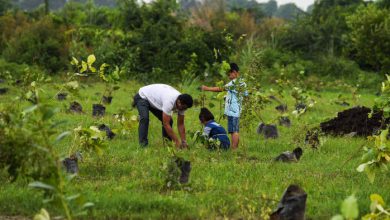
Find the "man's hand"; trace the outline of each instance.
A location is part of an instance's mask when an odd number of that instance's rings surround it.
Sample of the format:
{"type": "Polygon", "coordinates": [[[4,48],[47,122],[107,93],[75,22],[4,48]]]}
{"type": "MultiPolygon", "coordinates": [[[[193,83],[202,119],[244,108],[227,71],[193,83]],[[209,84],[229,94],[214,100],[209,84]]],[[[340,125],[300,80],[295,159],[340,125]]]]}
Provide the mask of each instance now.
{"type": "Polygon", "coordinates": [[[188,145],[186,141],[184,140],[182,140],[181,145],[182,148],[188,148],[188,145]]]}

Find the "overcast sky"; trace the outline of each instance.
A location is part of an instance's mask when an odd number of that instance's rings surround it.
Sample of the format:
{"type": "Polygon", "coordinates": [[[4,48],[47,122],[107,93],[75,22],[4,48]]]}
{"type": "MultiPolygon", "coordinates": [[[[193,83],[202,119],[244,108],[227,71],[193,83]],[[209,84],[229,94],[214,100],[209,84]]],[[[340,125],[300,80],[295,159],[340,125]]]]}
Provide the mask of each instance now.
{"type": "MultiPolygon", "coordinates": [[[[306,11],[307,7],[315,2],[313,1],[315,0],[275,0],[278,2],[278,6],[288,3],[294,3],[300,8],[306,11]]],[[[268,0],[256,0],[257,2],[261,2],[261,3],[270,1],[268,0]]],[[[152,0],[142,0],[145,2],[149,2],[152,0]]]]}
{"type": "MultiPolygon", "coordinates": [[[[275,0],[278,2],[278,6],[288,3],[294,3],[300,8],[306,11],[307,7],[315,2],[313,1],[315,0],[275,0]]],[[[257,2],[267,2],[270,0],[257,0],[257,2]]]]}

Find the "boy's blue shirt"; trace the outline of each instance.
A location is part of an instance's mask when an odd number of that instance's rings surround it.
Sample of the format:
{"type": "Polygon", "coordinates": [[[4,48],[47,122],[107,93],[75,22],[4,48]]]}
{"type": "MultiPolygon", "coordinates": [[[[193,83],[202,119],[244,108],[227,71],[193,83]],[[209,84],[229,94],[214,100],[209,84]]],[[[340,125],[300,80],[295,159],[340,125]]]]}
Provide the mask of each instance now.
{"type": "Polygon", "coordinates": [[[219,124],[214,121],[215,120],[211,120],[205,125],[203,135],[208,136],[206,137],[220,140],[221,144],[226,147],[229,147],[230,145],[230,141],[227,135],[227,133],[225,129],[219,124]]]}
{"type": "Polygon", "coordinates": [[[236,78],[231,81],[227,84],[225,86],[225,90],[227,91],[227,95],[225,101],[225,115],[230,116],[236,117],[240,117],[240,115],[242,108],[242,104],[243,96],[247,96],[248,94],[247,90],[246,89],[246,84],[242,78],[236,78]]]}

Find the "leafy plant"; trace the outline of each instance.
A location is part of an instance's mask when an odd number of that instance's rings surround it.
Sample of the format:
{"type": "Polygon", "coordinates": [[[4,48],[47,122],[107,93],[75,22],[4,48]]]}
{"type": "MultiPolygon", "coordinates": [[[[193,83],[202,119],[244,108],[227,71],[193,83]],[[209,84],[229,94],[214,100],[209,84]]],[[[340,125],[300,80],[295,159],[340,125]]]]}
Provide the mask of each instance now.
{"type": "Polygon", "coordinates": [[[97,126],[91,126],[88,128],[83,128],[80,126],[74,129],[74,137],[73,142],[69,149],[69,155],[73,155],[77,153],[76,152],[80,151],[90,153],[94,152],[95,153],[99,156],[103,156],[103,151],[107,146],[106,138],[106,134],[104,131],[100,131],[97,126]]]}
{"type": "Polygon", "coordinates": [[[383,111],[383,117],[386,118],[390,117],[390,76],[386,74],[386,80],[382,82],[381,87],[381,93],[379,97],[375,99],[375,103],[373,107],[373,111],[377,112],[379,111],[383,111]]]}
{"type": "Polygon", "coordinates": [[[70,219],[81,214],[85,214],[85,209],[93,205],[90,203],[86,203],[80,194],[68,195],[67,184],[74,178],[64,173],[60,155],[58,154],[56,145],[70,133],[66,131],[59,134],[56,128],[62,123],[54,120],[54,116],[58,111],[58,109],[46,104],[37,104],[30,107],[22,111],[10,107],[1,112],[0,117],[0,144],[2,147],[0,154],[0,167],[7,168],[9,175],[14,179],[19,176],[31,177],[34,181],[28,186],[43,190],[45,198],[44,202],[56,205],[62,209],[65,218],[70,219]]]}
{"type": "Polygon", "coordinates": [[[358,166],[357,169],[358,172],[365,172],[371,183],[373,183],[375,179],[376,172],[379,170],[388,171],[388,167],[390,160],[390,152],[389,141],[387,138],[389,132],[387,129],[381,131],[380,135],[375,135],[369,138],[370,141],[374,142],[374,146],[370,147],[364,147],[365,154],[363,155],[362,160],[363,163],[358,166]]]}
{"type": "MultiPolygon", "coordinates": [[[[371,202],[370,207],[370,213],[369,213],[365,215],[360,219],[364,220],[389,220],[390,218],[390,209],[385,210],[385,203],[382,197],[378,194],[371,194],[370,197],[371,202]]],[[[341,206],[341,214],[340,214],[333,216],[331,220],[349,220],[358,219],[359,215],[358,203],[356,197],[353,195],[350,196],[344,200],[341,206]]]]}
{"type": "Polygon", "coordinates": [[[331,218],[333,219],[330,220],[350,220],[357,219],[359,215],[358,205],[356,197],[353,195],[351,195],[342,202],[341,209],[341,215],[337,215],[331,218]]]}
{"type": "Polygon", "coordinates": [[[106,68],[110,66],[109,65],[104,63],[104,64],[101,65],[99,71],[99,76],[105,83],[105,89],[104,94],[106,97],[110,97],[112,96],[112,92],[118,90],[120,87],[116,85],[119,82],[120,78],[120,74],[121,72],[117,65],[115,68],[115,70],[111,71],[106,71],[106,68]]]}
{"type": "Polygon", "coordinates": [[[199,143],[201,144],[208,149],[219,149],[220,143],[219,139],[216,139],[210,138],[204,135],[203,134],[201,131],[198,130],[194,132],[188,131],[190,132],[188,132],[192,138],[192,145],[199,143]]]}

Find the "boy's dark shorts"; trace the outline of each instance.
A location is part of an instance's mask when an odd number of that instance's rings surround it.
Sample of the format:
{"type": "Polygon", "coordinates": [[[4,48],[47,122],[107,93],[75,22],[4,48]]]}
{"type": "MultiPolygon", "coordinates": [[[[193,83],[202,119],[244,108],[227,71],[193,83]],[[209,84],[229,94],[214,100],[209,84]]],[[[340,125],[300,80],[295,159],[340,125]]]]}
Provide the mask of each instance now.
{"type": "Polygon", "coordinates": [[[239,130],[239,117],[228,116],[228,133],[233,133],[237,132],[238,134],[239,130]]]}

